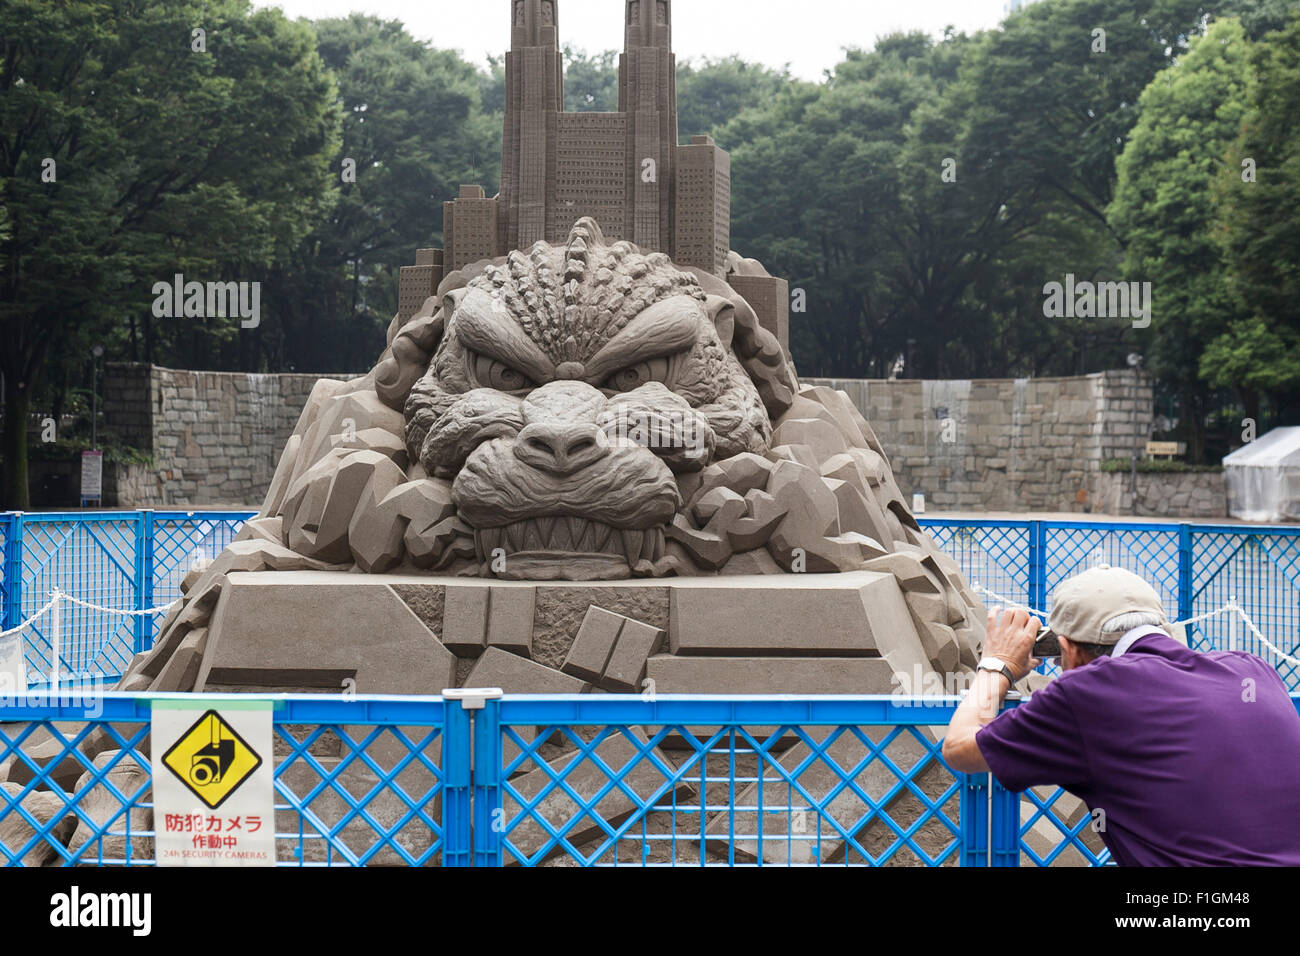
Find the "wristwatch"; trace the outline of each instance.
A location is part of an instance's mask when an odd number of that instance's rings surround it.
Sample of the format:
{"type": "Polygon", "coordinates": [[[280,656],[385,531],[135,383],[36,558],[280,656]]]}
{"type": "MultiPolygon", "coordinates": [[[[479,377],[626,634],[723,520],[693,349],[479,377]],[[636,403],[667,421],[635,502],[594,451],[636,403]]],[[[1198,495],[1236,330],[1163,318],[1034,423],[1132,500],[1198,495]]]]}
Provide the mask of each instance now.
{"type": "Polygon", "coordinates": [[[1004,661],[998,658],[990,657],[986,657],[979,661],[977,666],[977,670],[985,670],[1004,675],[1009,682],[1009,686],[1013,686],[1016,682],[1016,678],[1009,665],[1004,661]]]}

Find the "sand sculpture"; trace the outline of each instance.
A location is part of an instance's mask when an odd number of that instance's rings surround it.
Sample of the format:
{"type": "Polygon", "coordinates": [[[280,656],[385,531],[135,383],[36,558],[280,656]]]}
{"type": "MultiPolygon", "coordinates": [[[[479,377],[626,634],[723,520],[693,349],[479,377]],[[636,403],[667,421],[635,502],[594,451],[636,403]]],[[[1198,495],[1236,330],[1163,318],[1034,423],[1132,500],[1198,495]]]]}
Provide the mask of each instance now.
{"type": "MultiPolygon", "coordinates": [[[[264,608],[244,619],[224,597],[241,572],[318,572],[317,581],[352,593],[381,586],[420,617],[451,686],[474,673],[449,669],[453,658],[478,666],[491,648],[512,653],[476,674],[527,692],[530,673],[541,690],[640,689],[647,676],[670,675],[667,690],[729,690],[726,668],[784,656],[796,679],[782,687],[779,669],[769,671],[769,692],[816,685],[820,658],[841,657],[874,665],[858,692],[886,692],[894,672],[949,674],[975,665],[984,611],[960,575],[911,517],[874,432],[842,392],[799,386],[790,360],[739,294],[710,273],[605,238],[596,222],[582,219],[562,246],[544,242],[451,274],[415,317],[392,325],[389,347],[371,374],[352,382],[321,381],[280,461],[263,509],[228,550],[186,581],[186,600],[164,623],[155,649],[131,665],[124,687],[168,691],[231,685],[230,672],[305,670],[267,662],[256,649],[277,640],[292,651],[296,642],[249,633],[295,629],[303,614],[264,608]],[[593,607],[647,627],[619,675],[606,676],[614,639],[587,648],[586,620],[593,607]],[[755,609],[753,601],[790,604],[789,629],[750,633],[725,620],[755,609]],[[556,602],[567,602],[572,633],[547,623],[556,602]],[[419,589],[439,588],[435,621],[419,589]]],[[[334,670],[367,670],[367,691],[394,691],[396,676],[339,661],[334,670]]],[[[344,602],[315,627],[356,631],[344,602]]],[[[332,640],[363,658],[371,630],[332,640]]],[[[312,590],[311,576],[286,576],[284,588],[312,590]]],[[[294,684],[293,674],[266,675],[260,685],[294,684]]]]}

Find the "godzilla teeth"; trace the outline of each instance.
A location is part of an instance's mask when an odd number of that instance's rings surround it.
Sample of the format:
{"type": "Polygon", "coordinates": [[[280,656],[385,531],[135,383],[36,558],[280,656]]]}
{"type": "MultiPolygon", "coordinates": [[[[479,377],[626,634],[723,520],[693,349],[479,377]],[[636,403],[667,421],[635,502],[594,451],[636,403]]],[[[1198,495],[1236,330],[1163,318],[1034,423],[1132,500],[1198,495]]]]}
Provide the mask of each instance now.
{"type": "Polygon", "coordinates": [[[481,553],[480,558],[490,559],[495,551],[501,548],[504,535],[503,529],[484,529],[478,532],[478,540],[481,553]]]}
{"type": "Polygon", "coordinates": [[[662,529],[654,529],[647,533],[639,557],[644,560],[655,561],[662,556],[665,546],[664,534],[662,529]]]}
{"type": "Polygon", "coordinates": [[[502,550],[509,554],[528,552],[541,552],[585,554],[606,554],[624,558],[632,569],[642,562],[660,561],[665,552],[665,537],[662,529],[641,530],[621,530],[604,523],[577,517],[526,519],[504,527],[480,529],[476,533],[475,542],[480,560],[491,561],[496,552],[502,550]]]}
{"type": "Polygon", "coordinates": [[[622,537],[624,554],[630,566],[635,564],[640,558],[646,535],[641,531],[622,531],[622,537]]]}

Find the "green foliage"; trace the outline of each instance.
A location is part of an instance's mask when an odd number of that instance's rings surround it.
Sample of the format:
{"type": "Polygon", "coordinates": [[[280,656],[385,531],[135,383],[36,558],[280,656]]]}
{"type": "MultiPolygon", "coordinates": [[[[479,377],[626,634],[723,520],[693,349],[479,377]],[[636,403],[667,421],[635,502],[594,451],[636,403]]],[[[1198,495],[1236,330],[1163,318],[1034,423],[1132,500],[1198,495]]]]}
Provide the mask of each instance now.
{"type": "Polygon", "coordinates": [[[500,121],[482,112],[482,75],[453,52],[436,50],[410,36],[400,23],[354,14],[347,18],[316,22],[318,52],[338,83],[342,141],[330,159],[333,203],[316,221],[315,228],[269,276],[268,281],[278,291],[275,310],[260,333],[265,353],[256,366],[323,372],[360,371],[382,348],[385,330],[396,311],[400,267],[414,263],[414,250],[441,243],[443,201],[454,197],[461,183],[482,184],[491,196],[499,179],[500,121]]]}
{"type": "MultiPolygon", "coordinates": [[[[786,278],[806,297],[807,311],[792,315],[793,352],[803,374],[886,377],[908,355],[908,376],[951,377],[1068,374],[1114,367],[1136,348],[1179,396],[1194,458],[1213,389],[1235,389],[1245,403],[1300,416],[1300,18],[1293,0],[1058,0],[1028,6],[981,35],[900,33],[848,52],[820,84],[733,57],[678,65],[679,133],[712,135],[732,155],[732,247],[786,278]],[[1044,318],[1043,287],[1071,272],[1079,281],[1151,280],[1156,294],[1152,330],[1136,336],[1128,322],[1044,318]],[[1257,183],[1241,182],[1242,158],[1256,161],[1257,183]]],[[[468,182],[496,191],[506,81],[500,58],[480,69],[411,37],[399,23],[362,15],[291,24],[277,9],[254,10],[246,0],[14,0],[0,5],[0,362],[5,382],[5,505],[22,505],[23,427],[33,401],[59,415],[89,384],[89,347],[105,344],[108,356],[203,369],[358,371],[376,356],[396,306],[399,271],[419,248],[441,243],[442,203],[468,182]],[[261,327],[245,331],[232,319],[155,319],[151,286],[178,273],[191,279],[263,282],[261,327]],[[205,29],[206,52],[191,51],[194,27],[205,29]],[[46,158],[56,161],[57,181],[42,180],[46,158]]],[[[618,109],[618,55],[566,49],[565,103],[574,111],[618,109]]]]}
{"type": "Polygon", "coordinates": [[[792,316],[792,346],[802,373],[842,376],[889,375],[899,356],[911,356],[909,375],[937,377],[1076,373],[1114,366],[1131,348],[1131,331],[1124,323],[1043,318],[1043,286],[1072,272],[1081,280],[1120,279],[1121,248],[1106,219],[1122,140],[1138,117],[1134,106],[1146,84],[1186,46],[1207,12],[1201,3],[1120,0],[1063,0],[1032,6],[1008,18],[1001,29],[972,37],[951,33],[938,43],[921,34],[886,36],[870,51],[852,50],[823,85],[792,83],[724,126],[716,135],[733,153],[733,248],[761,260],[807,294],[808,314],[792,316]],[[1093,29],[1105,24],[1107,52],[1093,52],[1093,29]]]}
{"type": "MultiPolygon", "coordinates": [[[[50,462],[55,461],[72,461],[79,460],[83,452],[92,450],[89,439],[82,437],[59,438],[56,442],[44,443],[32,447],[29,460],[50,462]]],[[[133,447],[114,442],[105,444],[102,449],[105,463],[124,465],[142,465],[153,468],[154,458],[152,454],[133,447]]]]}
{"type": "MultiPolygon", "coordinates": [[[[1110,224],[1126,245],[1125,272],[1153,285],[1152,328],[1143,337],[1149,368],[1181,390],[1185,409],[1204,409],[1209,392],[1199,376],[1199,361],[1209,342],[1242,314],[1225,276],[1224,248],[1214,233],[1213,189],[1215,184],[1239,176],[1240,165],[1228,151],[1242,124],[1250,85],[1249,46],[1239,21],[1227,19],[1215,22],[1204,37],[1193,40],[1188,52],[1151,82],[1138,101],[1140,117],[1130,135],[1118,165],[1118,186],[1110,210],[1110,224]]],[[[1200,456],[1200,432],[1189,434],[1194,458],[1200,456]]]]}
{"type": "MultiPolygon", "coordinates": [[[[761,107],[771,101],[791,81],[788,74],[732,56],[721,59],[706,59],[699,63],[685,62],[678,65],[676,78],[678,95],[678,124],[682,142],[687,143],[693,135],[714,135],[732,119],[746,110],[761,107]]],[[[729,148],[729,143],[719,140],[720,147],[729,148]]]]}
{"type": "Polygon", "coordinates": [[[1241,23],[1248,39],[1254,41],[1262,40],[1271,32],[1282,30],[1297,11],[1295,0],[1231,0],[1219,5],[1218,16],[1237,18],[1241,23]]]}
{"type": "Polygon", "coordinates": [[[616,112],[619,107],[619,82],[618,71],[619,53],[611,50],[591,55],[567,45],[564,48],[565,73],[564,78],[564,89],[566,110],[576,112],[616,112]]]}
{"type": "Polygon", "coordinates": [[[1200,374],[1212,385],[1268,394],[1285,412],[1300,413],[1300,264],[1300,131],[1295,118],[1300,115],[1300,14],[1297,10],[1286,27],[1253,47],[1250,61],[1257,78],[1249,93],[1248,111],[1230,150],[1233,171],[1216,182],[1217,239],[1223,242],[1227,281],[1245,318],[1225,324],[1219,336],[1209,343],[1199,362],[1200,374]],[[1247,158],[1255,164],[1254,182],[1243,181],[1241,162],[1247,158]]]}
{"type": "MultiPolygon", "coordinates": [[[[251,279],[289,253],[316,222],[329,187],[325,164],[335,149],[337,125],[334,82],[316,53],[311,28],[288,22],[278,10],[253,11],[245,0],[178,0],[164,5],[138,0],[34,0],[0,5],[0,180],[8,232],[0,241],[0,369],[5,375],[5,504],[25,505],[26,411],[48,372],[83,362],[91,341],[132,342],[150,352],[155,331],[148,320],[152,283],[180,271],[204,274],[204,280],[251,279]],[[204,51],[194,51],[196,28],[203,29],[204,51]]],[[[229,345],[238,324],[235,320],[208,320],[156,330],[159,337],[187,337],[197,353],[210,355],[229,345]]]]}

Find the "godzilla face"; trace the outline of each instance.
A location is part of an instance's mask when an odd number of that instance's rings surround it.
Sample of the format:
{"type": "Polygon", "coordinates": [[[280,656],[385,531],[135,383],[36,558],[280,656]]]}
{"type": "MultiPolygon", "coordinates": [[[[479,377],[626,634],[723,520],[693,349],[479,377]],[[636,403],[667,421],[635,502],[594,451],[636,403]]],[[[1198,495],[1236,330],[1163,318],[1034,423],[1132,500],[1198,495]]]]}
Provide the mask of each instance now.
{"type": "Polygon", "coordinates": [[[678,479],[724,457],[767,450],[772,425],[760,394],[732,347],[736,308],[732,299],[706,293],[694,275],[675,269],[665,254],[644,255],[626,241],[607,245],[594,221],[581,220],[563,247],[540,243],[527,253],[516,252],[443,300],[444,332],[425,374],[411,389],[405,412],[408,451],[431,475],[450,481],[458,515],[474,529],[477,557],[501,577],[537,580],[609,580],[654,574],[665,549],[665,531],[683,504],[678,479]]]}

